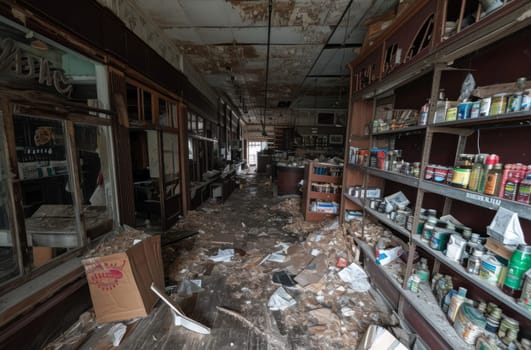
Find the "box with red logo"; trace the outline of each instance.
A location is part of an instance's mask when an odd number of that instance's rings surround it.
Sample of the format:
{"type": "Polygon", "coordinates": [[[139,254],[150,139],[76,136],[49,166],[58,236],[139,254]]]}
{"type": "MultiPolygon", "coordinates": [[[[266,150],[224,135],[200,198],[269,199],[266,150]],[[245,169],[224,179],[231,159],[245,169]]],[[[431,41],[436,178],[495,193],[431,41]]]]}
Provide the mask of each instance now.
{"type": "Polygon", "coordinates": [[[97,322],[102,323],[118,321],[147,316],[153,308],[159,298],[149,289],[152,283],[162,289],[164,288],[164,279],[160,240],[160,236],[153,236],[143,240],[122,252],[103,256],[88,258],[81,261],[84,265],[97,322]]]}

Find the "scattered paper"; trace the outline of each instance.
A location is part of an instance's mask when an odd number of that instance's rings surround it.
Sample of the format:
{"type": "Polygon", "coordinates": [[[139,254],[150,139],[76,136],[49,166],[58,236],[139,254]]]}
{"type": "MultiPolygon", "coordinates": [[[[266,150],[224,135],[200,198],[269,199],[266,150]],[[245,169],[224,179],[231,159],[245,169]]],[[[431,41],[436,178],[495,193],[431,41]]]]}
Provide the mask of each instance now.
{"type": "Polygon", "coordinates": [[[350,283],[352,289],[357,292],[364,292],[368,291],[371,287],[368,278],[367,274],[365,272],[361,267],[354,263],[353,263],[342,270],[338,273],[339,277],[345,282],[350,283]]]}
{"type": "Polygon", "coordinates": [[[279,247],[283,250],[280,250],[285,254],[287,254],[287,251],[290,246],[290,244],[282,242],[278,242],[275,246],[275,247],[279,247]]]}
{"type": "Polygon", "coordinates": [[[198,293],[203,291],[203,290],[200,285],[201,285],[201,280],[197,280],[199,281],[199,286],[198,284],[188,280],[183,280],[179,285],[177,292],[178,297],[187,297],[191,296],[195,293],[198,293]]]}
{"type": "Polygon", "coordinates": [[[234,255],[234,249],[230,248],[231,249],[218,249],[218,251],[217,255],[211,256],[210,255],[209,260],[211,260],[215,262],[227,262],[231,261],[231,260],[234,255]]]}
{"type": "Polygon", "coordinates": [[[286,260],[286,256],[283,253],[283,251],[278,251],[273,253],[268,256],[267,261],[282,263],[283,262],[286,260]]]}
{"type": "Polygon", "coordinates": [[[118,347],[120,344],[126,332],[127,328],[125,324],[121,323],[115,323],[109,330],[107,334],[112,337],[112,342],[114,347],[118,347]]]}
{"type": "Polygon", "coordinates": [[[311,254],[313,256],[318,256],[320,254],[320,250],[318,249],[312,249],[311,254]]]}
{"type": "Polygon", "coordinates": [[[352,308],[348,307],[342,307],[341,310],[342,315],[346,317],[354,316],[355,312],[352,308]]]}
{"type": "Polygon", "coordinates": [[[296,304],[296,301],[285,291],[283,287],[279,287],[270,298],[268,304],[269,309],[274,311],[275,310],[283,310],[287,308],[296,304]]]}

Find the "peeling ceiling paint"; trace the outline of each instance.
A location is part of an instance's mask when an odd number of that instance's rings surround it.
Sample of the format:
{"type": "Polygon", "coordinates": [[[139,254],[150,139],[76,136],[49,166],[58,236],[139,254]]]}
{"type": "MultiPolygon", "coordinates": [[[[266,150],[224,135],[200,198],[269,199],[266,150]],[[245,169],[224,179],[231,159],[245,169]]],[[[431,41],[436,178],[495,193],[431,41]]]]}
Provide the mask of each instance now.
{"type": "Polygon", "coordinates": [[[355,47],[361,46],[366,31],[365,22],[370,18],[380,15],[396,6],[397,0],[273,0],[267,105],[267,116],[264,116],[264,104],[267,52],[268,0],[130,0],[160,27],[160,35],[170,40],[182,53],[213,89],[226,96],[245,113],[244,118],[251,123],[273,116],[278,120],[278,115],[289,115],[290,111],[277,107],[280,101],[291,101],[290,109],[305,108],[327,109],[334,108],[345,108],[349,80],[346,65],[355,58],[355,47]]]}

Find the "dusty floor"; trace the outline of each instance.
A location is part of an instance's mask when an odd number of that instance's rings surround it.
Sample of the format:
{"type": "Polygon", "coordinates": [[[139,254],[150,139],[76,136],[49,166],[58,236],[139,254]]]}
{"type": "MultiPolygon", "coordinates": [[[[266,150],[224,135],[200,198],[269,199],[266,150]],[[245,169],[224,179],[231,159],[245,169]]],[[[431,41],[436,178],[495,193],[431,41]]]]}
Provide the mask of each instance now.
{"type": "MultiPolygon", "coordinates": [[[[300,210],[300,199],[275,198],[268,178],[246,176],[241,179],[241,188],[236,190],[225,203],[207,203],[181,221],[163,238],[163,242],[171,242],[174,237],[188,233],[199,232],[187,238],[163,246],[167,291],[180,304],[187,315],[211,328],[211,335],[200,335],[172,325],[172,317],[168,307],[160,302],[150,316],[130,324],[118,349],[353,349],[370,324],[391,325],[394,321],[372,290],[365,292],[354,292],[355,286],[343,281],[337,274],[342,269],[335,266],[339,257],[344,258],[349,264],[353,260],[348,236],[332,222],[312,223],[304,222],[300,210]],[[295,304],[283,310],[272,311],[268,306],[269,299],[281,285],[272,281],[273,274],[284,270],[298,282],[297,287],[285,287],[285,291],[294,298],[295,304]],[[218,249],[234,248],[235,254],[230,262],[213,262],[208,258],[217,254],[218,249]],[[284,262],[269,261],[268,256],[278,251],[284,262]],[[191,284],[190,280],[201,280],[201,288],[191,284]]],[[[91,330],[91,336],[83,340],[81,349],[113,349],[106,334],[111,325],[96,328],[93,322],[87,321],[81,326],[91,330]]]]}

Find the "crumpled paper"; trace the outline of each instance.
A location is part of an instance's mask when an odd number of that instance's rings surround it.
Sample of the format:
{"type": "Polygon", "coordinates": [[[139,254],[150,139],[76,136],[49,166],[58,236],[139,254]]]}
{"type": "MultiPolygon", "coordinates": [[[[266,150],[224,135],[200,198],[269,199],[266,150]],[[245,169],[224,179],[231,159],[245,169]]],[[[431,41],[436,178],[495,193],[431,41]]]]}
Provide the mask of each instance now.
{"type": "Polygon", "coordinates": [[[215,262],[227,262],[231,261],[233,256],[234,256],[234,249],[230,248],[228,249],[218,249],[218,251],[217,255],[211,256],[210,255],[209,260],[211,260],[215,262]]]}
{"type": "Polygon", "coordinates": [[[296,301],[287,293],[283,287],[279,287],[273,294],[270,298],[268,304],[269,309],[274,311],[275,310],[283,310],[287,308],[296,304],[296,301]]]}
{"type": "Polygon", "coordinates": [[[364,292],[368,291],[371,287],[368,278],[367,274],[365,272],[361,267],[354,263],[348,266],[341,270],[338,274],[339,276],[344,282],[349,283],[352,289],[357,292],[364,292]]]}

